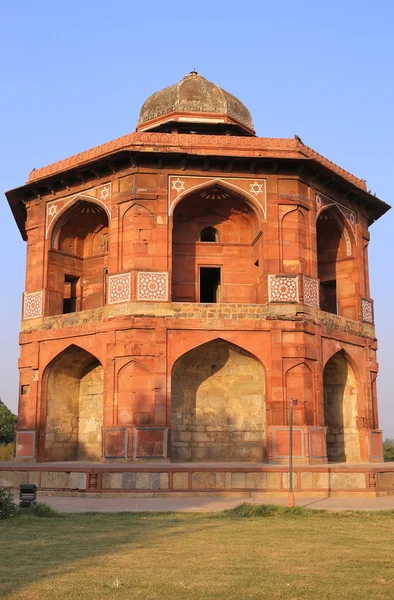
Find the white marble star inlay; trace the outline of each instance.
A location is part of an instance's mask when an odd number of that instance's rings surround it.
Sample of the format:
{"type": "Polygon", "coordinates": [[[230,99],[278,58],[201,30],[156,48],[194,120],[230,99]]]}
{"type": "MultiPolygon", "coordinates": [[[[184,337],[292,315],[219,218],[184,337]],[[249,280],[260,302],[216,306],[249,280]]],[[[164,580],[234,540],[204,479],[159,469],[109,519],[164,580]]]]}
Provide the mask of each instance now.
{"type": "Polygon", "coordinates": [[[100,195],[102,200],[106,200],[108,198],[109,194],[109,188],[107,187],[105,187],[101,190],[100,195]]]}
{"type": "Polygon", "coordinates": [[[51,204],[49,205],[48,206],[48,214],[50,217],[54,217],[56,215],[57,211],[57,206],[55,204],[51,204]]]}
{"type": "Polygon", "coordinates": [[[261,184],[256,181],[252,184],[250,184],[250,192],[256,195],[256,196],[261,193],[263,193],[262,184],[261,184]]]}
{"type": "Polygon", "coordinates": [[[185,181],[181,180],[178,176],[177,180],[173,181],[172,184],[172,189],[175,189],[179,194],[180,190],[186,189],[184,187],[185,181]]]}

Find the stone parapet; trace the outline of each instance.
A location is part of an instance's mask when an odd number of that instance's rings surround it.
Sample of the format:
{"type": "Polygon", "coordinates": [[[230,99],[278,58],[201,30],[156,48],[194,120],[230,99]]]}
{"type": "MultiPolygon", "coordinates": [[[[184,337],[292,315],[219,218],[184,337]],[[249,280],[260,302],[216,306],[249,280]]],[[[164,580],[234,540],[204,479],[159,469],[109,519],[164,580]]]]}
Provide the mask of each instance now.
{"type": "MultiPolygon", "coordinates": [[[[105,465],[94,463],[82,465],[75,463],[20,465],[13,463],[0,463],[0,486],[8,487],[17,489],[21,483],[35,483],[39,490],[68,493],[88,493],[104,495],[112,494],[116,495],[125,494],[143,497],[161,496],[236,495],[251,496],[257,493],[287,494],[289,487],[289,475],[288,466],[284,465],[228,464],[224,463],[202,464],[185,463],[176,465],[160,464],[126,466],[121,464],[105,465]]],[[[348,465],[295,466],[293,473],[293,488],[296,493],[318,495],[348,495],[367,496],[394,495],[394,465],[389,464],[373,465],[348,465]]]]}
{"type": "Polygon", "coordinates": [[[221,303],[214,304],[157,302],[130,302],[119,304],[111,305],[64,315],[51,316],[38,319],[31,319],[22,322],[21,334],[38,333],[42,334],[63,329],[84,327],[85,332],[89,331],[89,327],[97,332],[97,324],[102,324],[102,329],[107,330],[109,321],[127,317],[134,320],[143,319],[160,319],[170,327],[177,327],[177,322],[182,321],[182,328],[219,328],[224,327],[240,329],[271,329],[271,321],[290,321],[296,323],[308,323],[319,326],[328,334],[339,332],[364,338],[375,339],[375,330],[373,325],[356,321],[332,314],[300,304],[255,304],[221,303]]]}

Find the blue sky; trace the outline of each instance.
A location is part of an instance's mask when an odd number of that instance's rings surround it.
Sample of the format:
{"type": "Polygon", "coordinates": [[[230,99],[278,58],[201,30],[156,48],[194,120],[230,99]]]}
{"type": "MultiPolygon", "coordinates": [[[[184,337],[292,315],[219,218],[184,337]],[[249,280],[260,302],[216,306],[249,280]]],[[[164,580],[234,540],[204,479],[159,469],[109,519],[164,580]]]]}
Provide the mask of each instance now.
{"type": "MultiPolygon", "coordinates": [[[[250,109],[258,136],[291,137],[296,133],[308,145],[367,182],[370,189],[391,205],[394,201],[391,181],[394,163],[394,78],[394,38],[392,31],[394,4],[391,0],[269,1],[264,0],[180,2],[134,2],[123,0],[70,0],[66,2],[5,0],[0,3],[0,131],[1,139],[0,182],[3,192],[23,184],[32,170],[135,130],[140,107],[148,95],[179,80],[193,68],[241,99],[250,109]]],[[[371,293],[375,301],[376,328],[379,341],[379,374],[380,423],[385,435],[394,436],[394,407],[392,387],[394,325],[393,320],[393,210],[371,227],[370,261],[371,293]]],[[[2,278],[0,305],[2,320],[0,352],[0,398],[16,411],[18,389],[17,366],[21,300],[24,284],[25,248],[4,198],[0,203],[2,278]]]]}

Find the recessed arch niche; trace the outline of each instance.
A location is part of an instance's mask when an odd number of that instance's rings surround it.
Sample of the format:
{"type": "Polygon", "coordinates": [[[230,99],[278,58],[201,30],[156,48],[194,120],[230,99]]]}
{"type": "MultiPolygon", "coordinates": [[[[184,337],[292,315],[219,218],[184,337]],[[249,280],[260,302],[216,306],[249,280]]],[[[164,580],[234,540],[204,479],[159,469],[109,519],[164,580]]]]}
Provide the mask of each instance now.
{"type": "Polygon", "coordinates": [[[48,262],[48,311],[49,315],[67,313],[103,306],[105,302],[105,291],[107,267],[109,238],[108,217],[106,210],[98,204],[81,198],[60,215],[52,230],[48,262]]]}
{"type": "Polygon", "coordinates": [[[240,194],[215,182],[211,185],[191,192],[183,197],[175,207],[173,215],[172,248],[172,301],[207,302],[231,302],[254,303],[258,302],[260,281],[258,267],[262,252],[262,240],[259,215],[250,202],[240,194]],[[215,293],[205,295],[204,290],[205,285],[216,287],[215,293]],[[210,296],[212,300],[203,299],[210,296]]]}
{"type": "Polygon", "coordinates": [[[151,258],[149,255],[149,244],[152,240],[153,233],[152,228],[153,215],[149,209],[142,205],[136,203],[127,209],[122,218],[121,227],[121,234],[122,238],[121,249],[121,270],[144,269],[149,270],[151,258]]]}
{"type": "Polygon", "coordinates": [[[327,429],[327,455],[329,462],[355,462],[360,460],[360,453],[359,438],[357,426],[357,410],[358,388],[355,373],[345,352],[340,350],[330,358],[326,364],[323,373],[324,395],[324,422],[327,429]]]}
{"type": "Polygon", "coordinates": [[[44,390],[45,456],[46,460],[100,460],[102,456],[102,439],[104,376],[103,367],[96,357],[79,347],[72,345],[62,352],[51,361],[44,372],[44,390]]]}
{"type": "Polygon", "coordinates": [[[187,352],[174,363],[171,376],[171,457],[173,461],[233,461],[261,462],[265,457],[266,422],[265,409],[265,373],[261,362],[250,353],[233,344],[221,339],[217,339],[187,352]]]}
{"type": "Polygon", "coordinates": [[[357,308],[355,303],[357,282],[352,279],[353,261],[353,236],[349,231],[342,213],[335,205],[325,209],[319,214],[316,225],[318,276],[320,283],[320,308],[325,311],[353,319],[357,319],[357,308]]]}

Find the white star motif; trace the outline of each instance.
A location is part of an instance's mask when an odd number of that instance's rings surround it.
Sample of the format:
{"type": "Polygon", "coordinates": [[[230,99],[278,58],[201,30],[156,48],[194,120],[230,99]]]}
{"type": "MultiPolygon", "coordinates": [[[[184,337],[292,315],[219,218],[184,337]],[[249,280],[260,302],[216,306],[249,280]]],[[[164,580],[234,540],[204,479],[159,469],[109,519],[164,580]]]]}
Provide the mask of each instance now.
{"type": "Polygon", "coordinates": [[[349,219],[351,224],[355,224],[355,215],[352,211],[349,216],[349,219]]]}
{"type": "Polygon", "coordinates": [[[172,189],[175,189],[179,194],[180,190],[186,189],[184,187],[185,181],[181,180],[178,176],[177,180],[173,181],[172,184],[172,189]]]}
{"type": "Polygon", "coordinates": [[[320,196],[316,195],[315,199],[316,203],[316,205],[320,207],[321,203],[321,200],[320,196]]]}
{"type": "Polygon", "coordinates": [[[51,204],[49,205],[48,206],[48,214],[50,217],[54,217],[56,215],[57,211],[57,206],[55,204],[51,204]]]}
{"type": "Polygon", "coordinates": [[[106,200],[108,198],[109,194],[109,188],[107,187],[105,187],[101,190],[100,195],[102,200],[106,200]]]}
{"type": "Polygon", "coordinates": [[[262,184],[260,184],[256,181],[252,184],[250,184],[250,192],[256,195],[256,196],[261,193],[263,193],[262,184]]]}

